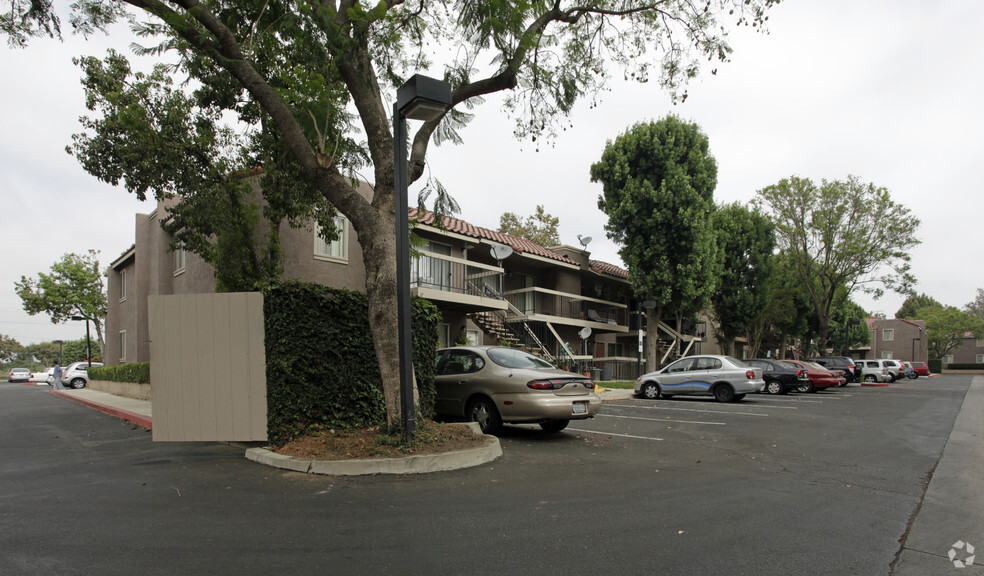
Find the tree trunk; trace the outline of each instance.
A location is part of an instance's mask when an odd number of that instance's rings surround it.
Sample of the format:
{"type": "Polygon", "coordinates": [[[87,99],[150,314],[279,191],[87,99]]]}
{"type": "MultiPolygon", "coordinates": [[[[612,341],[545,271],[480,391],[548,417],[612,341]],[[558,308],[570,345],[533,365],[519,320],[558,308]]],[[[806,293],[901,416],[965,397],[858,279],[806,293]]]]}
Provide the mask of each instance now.
{"type": "Polygon", "coordinates": [[[659,347],[658,327],[661,321],[662,311],[661,306],[650,308],[646,308],[647,326],[646,361],[646,372],[651,372],[661,368],[661,359],[659,347]]]}

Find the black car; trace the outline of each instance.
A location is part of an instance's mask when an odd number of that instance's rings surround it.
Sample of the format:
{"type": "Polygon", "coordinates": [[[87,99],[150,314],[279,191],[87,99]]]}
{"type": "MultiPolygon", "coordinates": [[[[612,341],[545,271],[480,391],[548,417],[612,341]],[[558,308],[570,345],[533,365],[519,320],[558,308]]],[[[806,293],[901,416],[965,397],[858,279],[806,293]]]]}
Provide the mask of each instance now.
{"type": "Polygon", "coordinates": [[[859,381],[861,371],[860,367],[856,366],[854,360],[848,357],[842,356],[831,356],[827,357],[819,357],[807,358],[807,361],[813,362],[821,365],[833,371],[838,371],[843,373],[847,380],[845,384],[859,381]]]}
{"type": "Polygon", "coordinates": [[[743,362],[755,367],[763,368],[763,378],[766,382],[765,391],[770,394],[785,394],[808,382],[808,377],[805,370],[797,370],[774,359],[750,359],[743,362]]]}

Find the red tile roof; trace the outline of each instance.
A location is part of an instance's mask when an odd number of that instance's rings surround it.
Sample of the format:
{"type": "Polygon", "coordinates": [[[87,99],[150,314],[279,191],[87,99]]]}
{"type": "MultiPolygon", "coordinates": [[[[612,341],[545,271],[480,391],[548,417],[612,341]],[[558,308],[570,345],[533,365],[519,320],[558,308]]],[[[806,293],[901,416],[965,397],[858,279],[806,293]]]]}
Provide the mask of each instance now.
{"type": "Polygon", "coordinates": [[[628,271],[616,265],[596,260],[590,260],[589,262],[591,270],[599,274],[603,274],[623,279],[628,279],[628,271]]]}

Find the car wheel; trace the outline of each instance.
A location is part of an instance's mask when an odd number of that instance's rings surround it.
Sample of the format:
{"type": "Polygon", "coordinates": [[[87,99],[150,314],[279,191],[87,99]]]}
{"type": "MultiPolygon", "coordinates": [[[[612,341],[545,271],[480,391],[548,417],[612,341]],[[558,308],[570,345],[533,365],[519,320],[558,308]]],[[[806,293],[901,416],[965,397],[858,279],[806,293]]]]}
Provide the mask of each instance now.
{"type": "Polygon", "coordinates": [[[916,379],[918,378],[918,374],[914,373],[907,374],[909,379],[916,379]]]}
{"type": "Polygon", "coordinates": [[[660,392],[659,388],[657,384],[650,382],[646,382],[648,383],[643,384],[640,390],[642,397],[646,399],[654,400],[660,398],[660,392]]]}
{"type": "Polygon", "coordinates": [[[561,431],[567,427],[570,421],[571,420],[548,420],[539,423],[539,424],[543,431],[550,433],[555,433],[561,431]]]}
{"type": "Polygon", "coordinates": [[[735,394],[732,401],[734,402],[738,402],[745,398],[746,394],[742,393],[743,394],[735,394]]]}
{"type": "Polygon", "coordinates": [[[70,386],[74,389],[82,389],[85,385],[85,380],[81,378],[76,378],[70,381],[70,386]]]}
{"type": "Polygon", "coordinates": [[[872,383],[877,381],[877,380],[876,376],[872,374],[867,374],[869,375],[865,375],[864,380],[866,382],[872,383]]]}
{"type": "Polygon", "coordinates": [[[783,393],[784,388],[781,382],[777,380],[769,380],[766,384],[766,391],[771,395],[778,395],[783,393]]]}
{"type": "Polygon", "coordinates": [[[802,383],[797,386],[797,391],[803,393],[814,392],[815,388],[810,380],[805,383],[802,383]]]}
{"type": "Polygon", "coordinates": [[[714,388],[713,393],[716,400],[720,402],[730,402],[734,401],[736,395],[735,395],[734,391],[729,385],[721,384],[714,388]]]}
{"type": "Polygon", "coordinates": [[[493,434],[499,431],[502,426],[502,421],[498,411],[493,402],[489,398],[480,397],[473,401],[470,405],[467,411],[468,417],[470,421],[478,423],[483,434],[493,434]]]}

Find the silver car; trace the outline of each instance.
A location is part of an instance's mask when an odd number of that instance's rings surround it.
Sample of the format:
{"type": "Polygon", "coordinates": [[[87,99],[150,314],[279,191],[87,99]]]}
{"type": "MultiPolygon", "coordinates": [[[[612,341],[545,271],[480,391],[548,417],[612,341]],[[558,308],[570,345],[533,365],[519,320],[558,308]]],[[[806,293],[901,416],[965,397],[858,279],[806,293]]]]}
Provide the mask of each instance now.
{"type": "MultiPolygon", "coordinates": [[[[86,361],[72,363],[63,370],[60,380],[63,385],[76,389],[84,388],[88,383],[89,378],[87,372],[90,362],[86,361]]],[[[99,362],[91,362],[91,366],[96,367],[100,367],[104,365],[99,362]]]]}
{"type": "Polygon", "coordinates": [[[751,366],[733,357],[714,355],[702,355],[682,358],[657,371],[645,374],[638,378],[634,387],[635,395],[646,399],[669,398],[676,395],[712,396],[717,400],[723,402],[741,401],[746,394],[761,392],[766,388],[762,368],[751,366]]]}
{"type": "Polygon", "coordinates": [[[437,358],[435,411],[439,414],[477,422],[484,433],[496,433],[504,423],[537,423],[546,432],[557,432],[564,429],[571,420],[593,418],[601,408],[601,399],[594,393],[595,383],[588,377],[558,369],[541,358],[515,348],[480,346],[466,346],[438,350],[437,358]]]}

